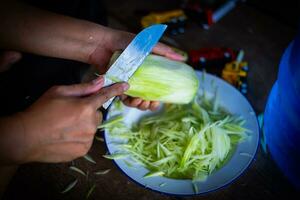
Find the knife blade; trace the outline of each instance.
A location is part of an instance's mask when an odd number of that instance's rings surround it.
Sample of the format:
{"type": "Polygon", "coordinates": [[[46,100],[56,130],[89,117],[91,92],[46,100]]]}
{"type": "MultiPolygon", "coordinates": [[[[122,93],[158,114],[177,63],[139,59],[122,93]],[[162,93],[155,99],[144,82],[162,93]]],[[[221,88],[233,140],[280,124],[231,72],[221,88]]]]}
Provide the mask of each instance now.
{"type": "MultiPolygon", "coordinates": [[[[167,25],[157,24],[146,28],[136,35],[136,36],[130,43],[117,59],[111,66],[104,76],[105,80],[104,82],[104,86],[108,86],[114,83],[116,79],[120,81],[127,82],[129,79],[143,62],[147,55],[151,52],[153,48],[157,43],[167,27],[167,25]]],[[[112,102],[114,98],[111,98],[102,105],[106,110],[112,102]]]]}

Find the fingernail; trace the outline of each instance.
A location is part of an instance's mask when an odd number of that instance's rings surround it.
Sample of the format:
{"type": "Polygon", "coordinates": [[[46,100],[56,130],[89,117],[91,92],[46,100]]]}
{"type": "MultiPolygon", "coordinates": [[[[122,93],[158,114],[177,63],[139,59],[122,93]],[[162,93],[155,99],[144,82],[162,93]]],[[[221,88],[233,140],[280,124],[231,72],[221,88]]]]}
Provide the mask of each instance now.
{"type": "Polygon", "coordinates": [[[169,53],[168,52],[167,57],[168,57],[172,59],[181,61],[185,58],[183,56],[177,53],[173,52],[169,53]]]}
{"type": "Polygon", "coordinates": [[[100,76],[98,77],[91,82],[95,85],[97,85],[103,82],[104,81],[103,76],[100,76]]]}
{"type": "Polygon", "coordinates": [[[124,91],[127,91],[129,88],[129,84],[127,83],[122,83],[122,87],[124,91]]]}
{"type": "Polygon", "coordinates": [[[8,62],[12,64],[13,64],[20,59],[20,56],[16,55],[12,55],[14,56],[9,57],[8,62]]]}

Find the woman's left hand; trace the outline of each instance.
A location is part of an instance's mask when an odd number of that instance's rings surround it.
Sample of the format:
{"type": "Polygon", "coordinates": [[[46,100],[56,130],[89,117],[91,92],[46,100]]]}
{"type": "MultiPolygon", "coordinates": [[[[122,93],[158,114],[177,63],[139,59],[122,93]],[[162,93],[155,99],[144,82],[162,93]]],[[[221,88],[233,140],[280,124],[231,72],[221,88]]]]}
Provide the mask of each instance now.
{"type": "MultiPolygon", "coordinates": [[[[126,32],[107,28],[106,32],[103,36],[96,49],[90,54],[89,59],[89,63],[95,65],[99,71],[100,74],[104,74],[107,70],[108,63],[113,53],[118,50],[124,50],[136,35],[128,32],[126,32]]],[[[153,111],[159,108],[159,101],[146,101],[139,98],[131,97],[123,94],[120,98],[125,105],[132,107],[136,107],[142,110],[146,110],[149,109],[153,111]]],[[[171,59],[179,61],[183,61],[184,58],[179,54],[175,52],[172,48],[162,43],[158,43],[153,49],[152,53],[159,55],[164,56],[171,59]]]]}

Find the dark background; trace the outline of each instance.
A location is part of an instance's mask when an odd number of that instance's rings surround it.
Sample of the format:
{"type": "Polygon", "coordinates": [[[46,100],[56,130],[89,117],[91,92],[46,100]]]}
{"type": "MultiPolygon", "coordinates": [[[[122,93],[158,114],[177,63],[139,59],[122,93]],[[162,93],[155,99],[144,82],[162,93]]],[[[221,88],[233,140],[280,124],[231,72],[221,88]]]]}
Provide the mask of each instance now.
{"type": "MultiPolygon", "coordinates": [[[[247,97],[257,113],[263,112],[270,89],[276,79],[279,61],[283,52],[296,33],[299,21],[299,7],[296,1],[250,0],[240,4],[208,30],[204,30],[196,23],[188,23],[185,34],[174,36],[167,36],[162,40],[184,50],[197,49],[204,47],[216,47],[221,46],[245,50],[245,60],[249,62],[249,92],[247,97]]],[[[71,163],[59,164],[27,164],[20,167],[9,186],[4,199],[84,199],[89,187],[96,183],[96,188],[91,199],[164,199],[186,199],[179,197],[169,197],[145,189],[132,182],[123,174],[117,168],[111,161],[101,158],[106,151],[104,143],[95,141],[89,154],[97,161],[96,165],[80,159],[74,161],[75,165],[90,172],[110,168],[111,170],[108,174],[101,176],[91,176],[87,179],[69,170],[71,163]],[[59,193],[75,176],[80,180],[77,186],[70,192],[64,195],[59,193]]],[[[256,158],[248,170],[237,180],[232,184],[224,189],[202,196],[196,196],[190,199],[287,199],[297,199],[297,192],[284,177],[268,153],[259,148],[256,158]]],[[[105,0],[105,4],[107,9],[108,25],[114,28],[135,32],[139,32],[139,12],[145,10],[165,10],[178,7],[182,1],[172,0],[153,0],[149,1],[133,0],[105,0]]]]}

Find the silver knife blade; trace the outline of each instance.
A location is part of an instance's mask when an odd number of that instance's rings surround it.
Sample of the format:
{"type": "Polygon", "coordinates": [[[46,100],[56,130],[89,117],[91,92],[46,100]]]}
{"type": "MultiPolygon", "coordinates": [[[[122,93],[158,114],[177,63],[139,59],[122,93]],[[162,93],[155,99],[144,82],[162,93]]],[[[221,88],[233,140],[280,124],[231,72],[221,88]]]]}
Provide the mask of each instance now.
{"type": "MultiPolygon", "coordinates": [[[[167,27],[167,25],[157,24],[146,28],[136,35],[136,36],[121,54],[115,62],[111,66],[104,76],[105,80],[104,82],[104,86],[108,86],[116,82],[111,79],[111,78],[126,82],[129,80],[129,79],[143,62],[147,55],[151,52],[153,48],[159,40],[162,35],[167,27]]],[[[112,98],[103,104],[103,108],[107,109],[112,102],[114,98],[112,98]]]]}

